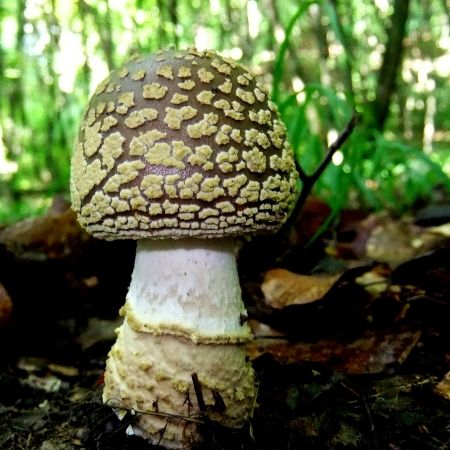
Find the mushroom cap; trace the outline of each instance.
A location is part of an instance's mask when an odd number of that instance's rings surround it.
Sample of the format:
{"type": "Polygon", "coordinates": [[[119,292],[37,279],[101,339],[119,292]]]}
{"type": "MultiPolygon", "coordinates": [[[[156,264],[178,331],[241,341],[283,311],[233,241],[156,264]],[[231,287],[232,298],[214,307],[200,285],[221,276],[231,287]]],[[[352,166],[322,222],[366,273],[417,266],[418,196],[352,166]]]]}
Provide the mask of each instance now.
{"type": "Polygon", "coordinates": [[[185,51],[168,50],[133,59],[111,74],[97,88],[90,101],[81,124],[72,157],[71,186],[72,204],[82,226],[96,237],[109,240],[120,239],[204,237],[208,238],[271,232],[279,228],[287,218],[296,200],[298,177],[291,148],[286,138],[286,129],[275,106],[269,99],[266,91],[245,68],[212,52],[190,49],[185,51]]]}

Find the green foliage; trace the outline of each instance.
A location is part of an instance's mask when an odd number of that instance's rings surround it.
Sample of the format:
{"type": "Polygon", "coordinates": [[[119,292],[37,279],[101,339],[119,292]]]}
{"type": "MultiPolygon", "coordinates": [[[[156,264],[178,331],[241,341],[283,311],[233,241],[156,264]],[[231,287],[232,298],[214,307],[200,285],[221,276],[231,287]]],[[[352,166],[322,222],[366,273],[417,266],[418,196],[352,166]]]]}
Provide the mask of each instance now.
{"type": "Polygon", "coordinates": [[[272,89],[273,96],[287,125],[292,146],[304,170],[311,173],[323,158],[327,146],[344,127],[355,111],[362,117],[358,126],[318,182],[315,192],[331,204],[335,214],[346,204],[403,211],[431,198],[438,185],[449,190],[450,152],[450,97],[448,89],[449,63],[448,12],[438,0],[410,6],[402,65],[398,68],[397,85],[389,98],[390,112],[386,122],[380,127],[374,121],[374,105],[380,98],[384,82],[379,76],[391,23],[396,20],[391,2],[311,0],[167,0],[80,0],[73,2],[58,0],[2,0],[0,11],[0,224],[41,211],[56,193],[68,194],[69,163],[72,145],[82,111],[91,92],[111,68],[118,66],[134,52],[149,52],[172,45],[182,48],[194,44],[215,49],[252,67],[272,89]]]}
{"type": "MultiPolygon", "coordinates": [[[[345,48],[346,42],[336,11],[327,0],[316,2],[303,2],[293,15],[285,30],[285,37],[281,45],[275,62],[272,92],[274,101],[278,103],[281,114],[288,128],[290,140],[299,162],[307,173],[312,172],[319,164],[322,159],[327,145],[323,134],[331,129],[341,130],[356,111],[362,118],[360,125],[350,137],[343,150],[342,163],[330,165],[316,185],[316,191],[319,196],[328,200],[333,210],[332,216],[353,199],[360,206],[378,209],[385,208],[400,212],[415,206],[419,201],[429,199],[438,186],[448,193],[450,189],[450,181],[442,163],[445,156],[440,160],[435,155],[427,154],[413,140],[407,142],[392,131],[384,133],[371,126],[372,106],[370,102],[361,100],[361,93],[343,90],[339,92],[328,86],[311,83],[305,86],[300,93],[282,95],[282,83],[284,79],[286,56],[296,22],[301,21],[311,4],[320,5],[329,20],[329,25],[339,43],[345,48]],[[355,93],[360,100],[354,104],[355,93]]],[[[345,51],[342,56],[346,70],[350,70],[354,63],[351,51],[345,51]]]]}

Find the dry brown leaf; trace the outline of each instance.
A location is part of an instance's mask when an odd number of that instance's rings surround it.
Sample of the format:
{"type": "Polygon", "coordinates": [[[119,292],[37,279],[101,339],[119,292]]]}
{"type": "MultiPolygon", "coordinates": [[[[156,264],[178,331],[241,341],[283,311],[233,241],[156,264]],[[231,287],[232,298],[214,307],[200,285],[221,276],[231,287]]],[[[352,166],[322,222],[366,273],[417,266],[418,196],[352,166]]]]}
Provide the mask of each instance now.
{"type": "Polygon", "coordinates": [[[436,385],[435,390],[439,395],[447,399],[448,400],[450,400],[450,372],[448,372],[440,382],[436,385]]]}
{"type": "Polygon", "coordinates": [[[439,247],[450,235],[450,224],[444,224],[433,227],[422,227],[414,223],[413,217],[394,218],[386,212],[372,213],[362,220],[355,220],[343,213],[343,219],[339,229],[336,242],[331,242],[326,252],[342,259],[352,259],[384,262],[394,268],[402,263],[439,247]]]}
{"type": "Polygon", "coordinates": [[[99,342],[112,341],[117,337],[115,331],[121,324],[123,320],[120,317],[114,320],[106,320],[93,317],[89,319],[87,326],[80,336],[79,335],[78,341],[84,351],[99,342]]]}
{"type": "Polygon", "coordinates": [[[389,288],[390,282],[390,271],[385,270],[384,266],[376,266],[355,279],[356,283],[361,286],[374,298],[381,296],[389,288]]]}
{"type": "Polygon", "coordinates": [[[266,272],[261,287],[265,300],[266,304],[274,308],[280,309],[289,305],[310,303],[320,299],[327,293],[339,277],[338,275],[325,275],[321,276],[297,274],[284,269],[273,269],[266,272]]]}
{"type": "Polygon", "coordinates": [[[0,243],[4,244],[7,249],[19,258],[38,261],[44,261],[48,259],[62,259],[66,257],[83,242],[90,239],[86,232],[81,228],[76,219],[76,215],[70,208],[68,204],[60,204],[58,198],[56,198],[54,207],[50,208],[44,216],[28,218],[14,224],[8,226],[0,231],[0,243]]]}
{"type": "Polygon", "coordinates": [[[393,269],[402,263],[433,249],[438,247],[446,238],[445,232],[446,228],[445,226],[429,229],[420,227],[414,224],[412,218],[395,219],[385,213],[380,213],[378,216],[378,224],[372,231],[366,246],[366,254],[369,259],[388,263],[393,269]]]}
{"type": "Polygon", "coordinates": [[[48,368],[51,372],[68,377],[72,377],[79,376],[80,372],[78,368],[70,366],[60,365],[61,364],[49,363],[48,368]]]}
{"type": "Polygon", "coordinates": [[[286,364],[294,364],[303,361],[310,361],[320,363],[349,374],[372,374],[385,372],[390,366],[403,363],[420,338],[421,332],[402,331],[398,332],[392,332],[381,334],[368,333],[360,338],[350,342],[322,339],[313,343],[298,342],[294,343],[285,339],[269,338],[262,338],[256,339],[247,345],[247,353],[252,360],[266,353],[271,354],[278,362],[286,364]]]}
{"type": "Polygon", "coordinates": [[[252,334],[255,338],[262,337],[286,337],[285,333],[280,331],[276,330],[267,324],[259,321],[255,319],[249,319],[247,323],[251,326],[252,334]]]}

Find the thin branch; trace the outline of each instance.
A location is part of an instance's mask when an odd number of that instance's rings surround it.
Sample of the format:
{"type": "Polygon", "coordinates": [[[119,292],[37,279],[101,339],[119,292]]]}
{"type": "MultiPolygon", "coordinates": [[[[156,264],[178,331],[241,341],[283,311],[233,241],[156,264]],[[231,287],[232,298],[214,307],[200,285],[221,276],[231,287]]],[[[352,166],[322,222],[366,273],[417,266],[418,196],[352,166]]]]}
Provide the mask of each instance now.
{"type": "Polygon", "coordinates": [[[359,119],[358,115],[355,113],[347,124],[345,128],[334,142],[330,145],[325,156],[323,160],[319,165],[317,169],[307,178],[309,178],[308,182],[311,186],[311,189],[331,161],[333,156],[342,146],[351,134],[357,123],[359,119]]]}
{"type": "Polygon", "coordinates": [[[190,416],[190,417],[172,413],[168,413],[159,411],[144,411],[129,407],[122,401],[114,398],[110,398],[104,403],[107,405],[115,409],[125,410],[129,412],[134,415],[149,415],[171,419],[201,424],[205,424],[205,421],[195,416],[190,416]]]}
{"type": "Polygon", "coordinates": [[[297,160],[295,162],[297,171],[299,175],[300,180],[304,183],[309,179],[309,177],[303,169],[299,164],[297,160]]]}
{"type": "Polygon", "coordinates": [[[203,415],[206,411],[206,406],[204,400],[200,382],[198,378],[197,373],[193,372],[191,376],[195,392],[197,399],[197,401],[199,408],[200,411],[203,415]]]}
{"type": "Polygon", "coordinates": [[[366,395],[363,391],[360,391],[350,386],[345,382],[341,381],[339,384],[353,394],[362,404],[364,408],[368,420],[369,430],[371,438],[371,445],[369,445],[369,450],[379,450],[380,446],[375,423],[373,419],[370,405],[366,395]]]}
{"type": "Polygon", "coordinates": [[[303,184],[301,192],[289,220],[285,224],[282,228],[286,229],[296,220],[305,202],[313,187],[324,171],[330,163],[337,150],[339,150],[351,134],[359,119],[358,115],[354,114],[349,121],[344,129],[333,143],[329,146],[325,155],[322,161],[312,174],[307,174],[296,159],[296,168],[299,174],[299,177],[303,184]]]}
{"type": "Polygon", "coordinates": [[[360,394],[360,398],[363,404],[367,417],[369,426],[369,430],[372,442],[371,450],[379,450],[380,446],[379,447],[379,442],[377,434],[377,430],[374,422],[370,405],[366,396],[363,392],[360,394]]]}

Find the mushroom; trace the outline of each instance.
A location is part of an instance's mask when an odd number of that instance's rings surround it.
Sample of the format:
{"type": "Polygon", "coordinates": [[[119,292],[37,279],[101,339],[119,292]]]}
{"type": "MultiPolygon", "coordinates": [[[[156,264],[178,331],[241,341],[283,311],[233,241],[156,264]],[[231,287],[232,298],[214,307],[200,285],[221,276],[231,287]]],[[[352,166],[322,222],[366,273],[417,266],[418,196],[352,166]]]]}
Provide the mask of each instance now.
{"type": "Polygon", "coordinates": [[[120,312],[124,320],[107,361],[103,401],[112,405],[120,418],[131,409],[137,416],[127,431],[169,448],[188,448],[200,440],[199,424],[207,418],[230,427],[242,427],[251,417],[256,395],[255,376],[242,345],[252,338],[241,296],[235,256],[235,237],[275,232],[288,217],[297,196],[297,174],[291,149],[286,139],[286,129],[266,91],[245,68],[212,52],[191,49],[184,51],[169,50],[131,60],[99,85],[90,101],[81,124],[72,159],[71,182],[72,203],[81,225],[94,236],[106,240],[137,239],[135,264],[126,301],[120,312]]]}

